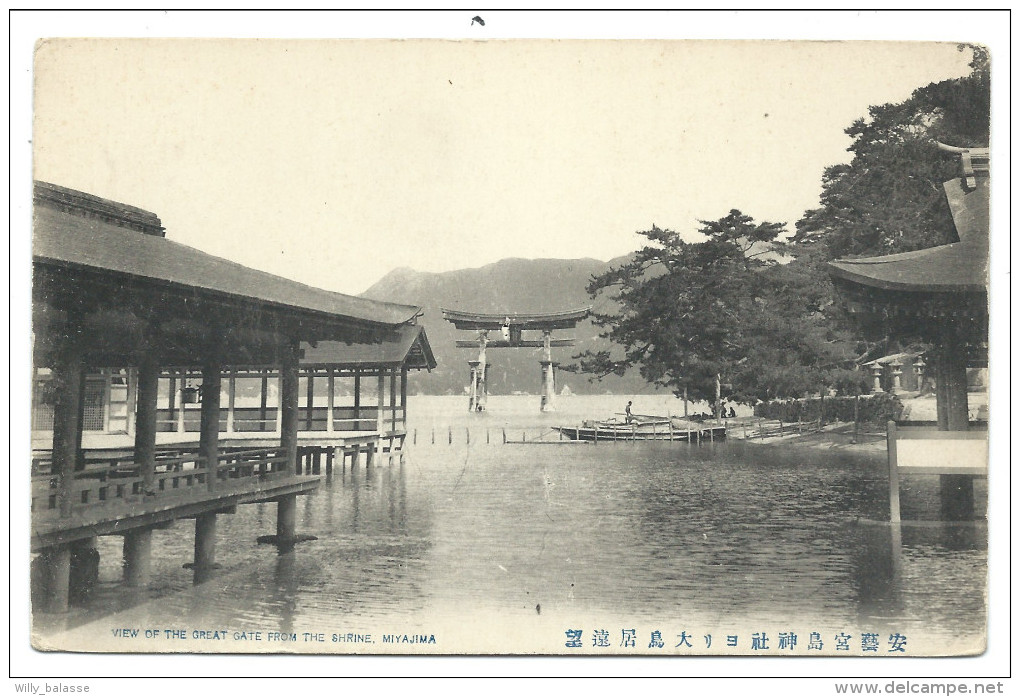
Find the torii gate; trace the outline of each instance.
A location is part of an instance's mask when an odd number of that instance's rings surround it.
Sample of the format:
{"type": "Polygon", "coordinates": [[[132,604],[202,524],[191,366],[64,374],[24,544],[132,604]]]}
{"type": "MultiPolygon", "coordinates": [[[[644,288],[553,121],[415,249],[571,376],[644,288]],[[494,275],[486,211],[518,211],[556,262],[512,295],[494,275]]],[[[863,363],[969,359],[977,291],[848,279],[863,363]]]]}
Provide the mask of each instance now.
{"type": "Polygon", "coordinates": [[[479,331],[477,340],[457,340],[456,345],[460,348],[478,348],[478,359],[469,361],[471,376],[469,411],[485,411],[487,399],[487,364],[486,352],[487,348],[544,348],[541,362],[543,383],[541,402],[541,411],[552,411],[555,392],[555,368],[558,364],[552,361],[551,348],[575,346],[575,339],[552,339],[552,330],[572,328],[580,321],[589,316],[592,308],[587,307],[582,309],[542,314],[527,314],[509,313],[485,314],[443,309],[443,317],[454,324],[457,329],[479,331]],[[524,340],[521,334],[526,330],[542,331],[542,340],[524,340]],[[489,340],[488,333],[497,330],[501,332],[502,339],[489,340]]]}

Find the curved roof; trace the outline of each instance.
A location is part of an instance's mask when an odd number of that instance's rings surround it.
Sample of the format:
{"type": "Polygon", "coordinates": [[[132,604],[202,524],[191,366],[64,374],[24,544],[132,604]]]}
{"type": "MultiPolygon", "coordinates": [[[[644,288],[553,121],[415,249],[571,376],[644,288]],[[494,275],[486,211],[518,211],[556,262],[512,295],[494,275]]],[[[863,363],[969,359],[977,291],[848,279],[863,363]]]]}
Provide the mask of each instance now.
{"type": "Polygon", "coordinates": [[[315,345],[301,344],[304,354],[300,361],[303,366],[315,366],[361,368],[372,366],[404,366],[408,368],[432,370],[437,364],[423,325],[404,325],[384,334],[379,342],[363,342],[319,341],[315,345]]]}
{"type": "Polygon", "coordinates": [[[833,277],[861,285],[884,290],[911,292],[986,292],[988,269],[989,194],[987,176],[971,180],[974,188],[967,188],[965,178],[948,181],[944,186],[960,241],[932,248],[897,254],[857,259],[841,259],[829,263],[830,273],[833,277]]]}
{"type": "Polygon", "coordinates": [[[148,234],[96,217],[88,217],[51,204],[37,195],[34,214],[33,263],[96,272],[108,277],[140,280],[148,284],[164,285],[245,302],[253,301],[278,308],[363,323],[393,326],[411,322],[421,314],[421,307],[376,301],[320,289],[223,259],[153,234],[148,234]]]}
{"type": "Polygon", "coordinates": [[[469,312],[465,311],[442,309],[444,319],[453,323],[459,329],[499,329],[504,326],[514,326],[523,329],[544,329],[571,328],[590,315],[591,306],[584,308],[551,313],[508,313],[502,314],[469,312]]]}

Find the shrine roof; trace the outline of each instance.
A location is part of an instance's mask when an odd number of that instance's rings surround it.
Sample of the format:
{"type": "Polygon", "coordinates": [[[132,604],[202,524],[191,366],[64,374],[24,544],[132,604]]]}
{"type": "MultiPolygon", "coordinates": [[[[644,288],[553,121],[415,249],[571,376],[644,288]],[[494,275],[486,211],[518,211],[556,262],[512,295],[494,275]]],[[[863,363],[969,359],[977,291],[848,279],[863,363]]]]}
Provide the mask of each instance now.
{"type": "Polygon", "coordinates": [[[987,175],[974,178],[959,178],[945,183],[944,187],[959,238],[958,242],[921,250],[875,257],[855,259],[841,259],[829,263],[829,272],[834,278],[877,289],[907,292],[985,292],[987,285],[989,250],[989,196],[987,175]]]}
{"type": "Polygon", "coordinates": [[[164,238],[158,217],[151,213],[42,182],[36,182],[33,239],[33,263],[66,269],[93,272],[109,279],[111,283],[130,280],[153,286],[167,287],[238,302],[255,302],[289,311],[296,311],[343,321],[393,326],[411,322],[422,312],[420,307],[371,300],[317,288],[239,264],[164,238]]]}
{"type": "Polygon", "coordinates": [[[380,366],[403,366],[413,369],[433,369],[437,364],[423,325],[404,325],[384,334],[379,342],[363,342],[321,341],[314,345],[302,343],[304,355],[300,363],[305,366],[357,367],[380,366]]]}

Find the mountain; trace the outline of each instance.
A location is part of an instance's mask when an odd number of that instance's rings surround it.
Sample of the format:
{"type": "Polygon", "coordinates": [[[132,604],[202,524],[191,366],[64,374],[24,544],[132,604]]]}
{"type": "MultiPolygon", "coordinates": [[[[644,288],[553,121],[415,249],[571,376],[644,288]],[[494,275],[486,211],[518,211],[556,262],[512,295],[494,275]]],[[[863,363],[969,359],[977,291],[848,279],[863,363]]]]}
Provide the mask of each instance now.
{"type": "MultiPolygon", "coordinates": [[[[443,319],[441,308],[487,313],[544,312],[582,308],[593,304],[585,289],[590,278],[626,260],[622,258],[606,262],[593,259],[529,259],[509,258],[482,267],[438,273],[419,272],[405,267],[393,270],[361,295],[365,298],[418,305],[424,308],[424,316],[419,320],[425,327],[438,363],[436,371],[411,373],[409,384],[410,394],[462,394],[469,381],[468,361],[476,357],[476,350],[455,347],[455,340],[477,338],[474,332],[460,331],[443,319]]],[[[519,348],[515,349],[489,349],[489,394],[510,394],[516,391],[539,395],[541,388],[540,349],[519,348]]],[[[557,371],[557,391],[567,387],[574,394],[610,393],[619,394],[655,392],[639,375],[611,376],[600,382],[591,382],[588,375],[557,371]]],[[[573,362],[572,356],[587,348],[608,348],[608,343],[597,338],[598,330],[587,319],[572,330],[559,330],[552,333],[555,338],[576,338],[576,347],[553,349],[553,359],[564,364],[573,362]]],[[[524,338],[539,338],[538,332],[524,338]]]]}

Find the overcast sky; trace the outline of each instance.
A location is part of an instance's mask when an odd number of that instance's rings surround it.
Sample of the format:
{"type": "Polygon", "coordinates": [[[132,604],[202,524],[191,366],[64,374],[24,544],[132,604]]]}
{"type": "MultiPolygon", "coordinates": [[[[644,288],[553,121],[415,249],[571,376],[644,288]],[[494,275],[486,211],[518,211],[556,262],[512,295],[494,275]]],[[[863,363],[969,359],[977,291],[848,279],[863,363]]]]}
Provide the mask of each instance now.
{"type": "Polygon", "coordinates": [[[655,225],[687,231],[736,207],[758,219],[793,223],[807,209],[817,205],[823,167],[848,159],[845,128],[871,105],[902,100],[921,84],[966,74],[969,55],[953,43],[629,41],[400,41],[52,40],[38,47],[35,63],[34,177],[154,211],[163,219],[168,238],[258,268],[333,290],[358,294],[396,266],[434,272],[482,265],[507,257],[610,258],[633,250],[640,241],[634,232],[655,225]]]}

